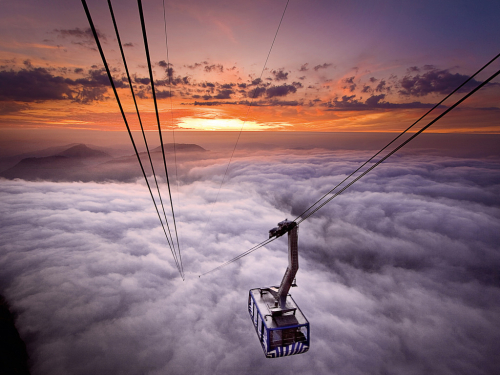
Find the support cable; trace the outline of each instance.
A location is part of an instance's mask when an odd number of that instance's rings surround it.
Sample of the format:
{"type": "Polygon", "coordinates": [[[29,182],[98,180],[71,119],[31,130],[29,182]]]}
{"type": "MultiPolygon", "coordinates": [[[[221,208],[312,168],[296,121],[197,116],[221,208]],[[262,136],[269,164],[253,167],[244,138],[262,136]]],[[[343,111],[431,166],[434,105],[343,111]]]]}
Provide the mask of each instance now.
{"type": "MultiPolygon", "coordinates": [[[[217,203],[219,194],[222,187],[225,181],[229,168],[234,156],[243,128],[247,121],[249,115],[250,109],[257,94],[257,87],[256,87],[252,96],[250,102],[247,107],[247,112],[245,116],[245,120],[242,125],[238,134],[236,142],[232,151],[230,159],[228,163],[222,180],[217,193],[215,200],[212,204],[212,209],[208,217],[207,225],[210,219],[214,205],[217,203]]],[[[269,58],[276,39],[281,25],[286,11],[290,0],[287,1],[274,37],[259,78],[259,83],[261,82],[263,74],[266,68],[267,64],[269,58]]]]}
{"type": "MultiPolygon", "coordinates": [[[[147,141],[144,130],[134,91],[126,60],[123,49],[114,13],[111,2],[111,0],[108,0],[108,4],[114,27],[117,39],[126,73],[137,115],[146,148],[156,187],[167,227],[170,233],[170,230],[165,210],[160,191],[153,164],[147,141]]],[[[175,257],[176,262],[178,262],[176,255],[175,257]]],[[[182,268],[181,266],[182,274],[183,272],[182,268]]]]}
{"type": "Polygon", "coordinates": [[[396,137],[364,163],[333,188],[325,194],[306,210],[299,215],[292,221],[296,221],[295,222],[305,215],[306,213],[312,209],[331,193],[365,166],[383,151],[386,149],[398,139],[402,136],[418,123],[425,117],[438,107],[445,101],[459,90],[468,83],[481,72],[493,62],[500,57],[500,52],[492,59],[487,63],[473,75],[471,76],[459,86],[423,115],[411,125],[396,137]]]}
{"type": "Polygon", "coordinates": [[[266,240],[253,247],[241,254],[222,264],[211,270],[200,275],[198,276],[200,277],[208,274],[228,265],[236,261],[253,252],[270,243],[274,241],[278,237],[273,237],[271,238],[266,240]]]}
{"type": "Polygon", "coordinates": [[[166,176],[169,195],[171,208],[175,231],[177,236],[177,231],[175,215],[174,211],[171,191],[167,166],[166,161],[163,141],[158,108],[155,90],[154,86],[154,82],[151,61],[150,57],[145,23],[142,6],[142,1],[138,0],[138,6],[140,15],[143,37],[148,67],[153,98],[155,109],[156,118],[157,122],[160,140],[164,165],[166,176]]]}
{"type": "MultiPolygon", "coordinates": [[[[463,97],[438,116],[428,124],[422,128],[405,141],[398,146],[368,169],[334,195],[329,198],[300,220],[295,219],[298,225],[307,219],[337,196],[339,195],[372,170],[379,165],[396,152],[418,136],[432,125],[443,117],[476,92],[500,74],[500,69],[463,97]]],[[[199,276],[205,275],[221,268],[231,263],[240,259],[245,256],[269,243],[277,237],[272,238],[272,239],[264,241],[257,245],[234,258],[203,274],[199,276]]],[[[308,212],[316,203],[304,212],[308,212]]]]}
{"type": "MultiPolygon", "coordinates": [[[[144,177],[158,216],[168,243],[175,258],[174,252],[166,231],[149,183],[136,146],[122,106],[110,71],[103,52],[98,36],[91,17],[90,13],[85,0],[81,0],[92,31],[94,37],[102,60],[115,96],[118,105],[124,121],[136,155],[144,177]]],[[[176,265],[181,277],[183,277],[179,266],[176,261],[176,265]]]]}
{"type": "MultiPolygon", "coordinates": [[[[177,163],[176,152],[176,147],[175,134],[173,113],[172,94],[172,82],[173,68],[171,72],[169,57],[168,43],[167,30],[166,16],[165,5],[165,0],[163,0],[163,11],[164,25],[165,39],[167,62],[167,73],[169,80],[169,90],[171,113],[171,121],[173,142],[174,152],[174,161],[176,178],[177,188],[177,195],[179,195],[179,184],[177,163]],[[169,73],[172,72],[172,74],[169,73]]],[[[181,254],[179,241],[179,237],[177,233],[177,228],[175,227],[178,251],[182,270],[183,270],[182,263],[182,258],[181,254]]]]}

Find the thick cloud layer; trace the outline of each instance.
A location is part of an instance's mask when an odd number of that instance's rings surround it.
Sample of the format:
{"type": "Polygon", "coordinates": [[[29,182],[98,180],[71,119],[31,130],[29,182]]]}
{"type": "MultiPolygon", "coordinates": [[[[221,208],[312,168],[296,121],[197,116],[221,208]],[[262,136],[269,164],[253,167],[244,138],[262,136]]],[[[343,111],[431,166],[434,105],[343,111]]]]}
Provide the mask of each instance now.
{"type": "Polygon", "coordinates": [[[494,374],[499,367],[500,267],[500,168],[496,159],[465,159],[411,155],[396,156],[299,226],[300,268],[292,294],[311,324],[312,346],[307,354],[275,360],[265,359],[246,310],[248,289],[279,284],[287,262],[285,240],[278,240],[230,266],[198,279],[198,275],[237,255],[266,238],[267,230],[286,217],[292,219],[368,157],[364,152],[287,151],[255,152],[235,160],[217,203],[213,205],[226,164],[220,159],[185,163],[180,188],[173,191],[187,281],[180,280],[144,183],[94,183],[1,181],[0,291],[19,315],[17,325],[30,353],[33,374],[166,374],[220,373],[305,374],[494,374]]]}

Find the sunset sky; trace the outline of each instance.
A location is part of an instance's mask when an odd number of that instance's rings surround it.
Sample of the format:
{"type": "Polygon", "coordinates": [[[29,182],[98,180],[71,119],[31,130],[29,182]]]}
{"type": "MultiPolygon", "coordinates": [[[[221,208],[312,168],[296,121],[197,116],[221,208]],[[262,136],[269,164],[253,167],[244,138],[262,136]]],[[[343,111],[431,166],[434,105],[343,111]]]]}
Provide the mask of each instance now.
{"type": "MultiPolygon", "coordinates": [[[[290,1],[264,73],[259,79],[286,1],[165,1],[168,38],[169,60],[173,68],[172,97],[170,101],[162,0],[146,0],[143,5],[163,129],[188,130],[239,130],[244,123],[244,130],[330,131],[401,131],[493,57],[500,52],[498,20],[500,15],[500,3],[496,1],[465,2],[461,1],[290,1]],[[254,107],[247,105],[255,93],[254,107]]],[[[65,129],[125,130],[80,0],[21,1],[0,1],[0,125],[3,130],[41,128],[65,129]]],[[[137,3],[133,0],[114,1],[113,6],[146,129],[155,130],[156,126],[137,3]]],[[[496,79],[431,129],[436,132],[500,133],[499,115],[500,80],[496,79]]],[[[87,0],[132,129],[139,129],[106,0],[87,0]]],[[[500,63],[496,62],[477,78],[475,85],[500,68],[500,63]]],[[[448,107],[464,93],[459,93],[444,104],[448,107]]]]}

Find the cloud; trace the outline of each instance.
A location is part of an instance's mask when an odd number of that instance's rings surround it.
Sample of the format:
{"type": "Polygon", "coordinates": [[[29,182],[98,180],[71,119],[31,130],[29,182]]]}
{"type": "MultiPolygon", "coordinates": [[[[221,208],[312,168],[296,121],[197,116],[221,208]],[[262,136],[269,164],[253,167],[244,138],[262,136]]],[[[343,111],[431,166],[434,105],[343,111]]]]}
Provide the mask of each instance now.
{"type": "Polygon", "coordinates": [[[205,65],[204,68],[205,72],[216,72],[223,73],[224,69],[223,65],[221,64],[212,64],[210,65],[205,65]]]}
{"type": "MultiPolygon", "coordinates": [[[[84,78],[75,79],[74,82],[68,80],[71,84],[87,86],[88,87],[110,87],[110,84],[108,76],[104,68],[100,69],[92,69],[88,71],[88,76],[84,78]]],[[[119,79],[113,78],[115,87],[120,88],[125,88],[129,85],[125,83],[119,79]]]]}
{"type": "Polygon", "coordinates": [[[347,89],[351,92],[353,92],[356,88],[357,87],[356,83],[354,83],[355,76],[351,76],[353,77],[348,77],[342,80],[342,83],[344,83],[343,89],[347,89]]]}
{"type": "Polygon", "coordinates": [[[173,78],[174,76],[175,70],[174,72],[173,64],[170,64],[168,63],[164,60],[160,60],[158,63],[159,66],[163,68],[164,68],[165,72],[169,78],[173,78]]]}
{"type": "Polygon", "coordinates": [[[39,100],[56,100],[69,99],[73,98],[73,91],[71,86],[74,82],[61,76],[54,76],[43,68],[35,68],[30,70],[22,69],[18,71],[0,71],[0,101],[11,100],[25,102],[31,102],[39,100]]]}
{"type": "MultiPolygon", "coordinates": [[[[291,93],[294,93],[298,90],[296,89],[304,86],[299,82],[294,82],[290,85],[284,84],[279,86],[271,85],[271,83],[267,83],[261,86],[256,87],[252,89],[247,92],[247,96],[250,98],[256,98],[261,97],[265,95],[267,99],[272,99],[270,98],[285,96],[291,93]]],[[[255,79],[254,82],[258,82],[255,79]]],[[[241,91],[244,93],[244,90],[241,91]]]]}
{"type": "MultiPolygon", "coordinates": [[[[439,94],[445,95],[450,93],[469,78],[469,76],[457,73],[453,74],[448,69],[440,70],[436,69],[432,66],[425,66],[421,69],[429,71],[423,74],[418,74],[414,76],[407,75],[399,81],[400,88],[399,93],[405,96],[413,96],[418,97],[436,93],[439,94]]],[[[461,89],[460,92],[468,92],[471,86],[479,84],[479,82],[475,80],[471,80],[468,84],[461,89]]]]}
{"type": "Polygon", "coordinates": [[[284,68],[282,68],[278,70],[272,70],[271,73],[273,74],[275,82],[276,81],[284,81],[288,79],[288,72],[284,72],[284,68]]]}
{"type": "Polygon", "coordinates": [[[217,154],[211,159],[186,161],[175,203],[187,280],[180,281],[144,183],[63,183],[4,181],[0,184],[0,289],[18,316],[17,326],[27,345],[34,374],[140,373],[194,374],[201,368],[208,373],[240,374],[273,373],[330,374],[333,367],[338,375],[358,373],[462,373],[493,374],[500,364],[497,354],[500,291],[498,246],[500,229],[498,162],[490,159],[431,158],[425,154],[401,155],[381,166],[299,226],[300,267],[292,294],[311,324],[312,344],[309,353],[282,360],[265,360],[245,307],[249,288],[279,284],[287,264],[286,239],[280,239],[228,267],[199,279],[197,275],[240,253],[266,238],[267,230],[286,217],[291,219],[368,157],[366,152],[259,150],[235,158],[217,204],[212,206],[226,168],[227,155],[217,154]]]}
{"type": "Polygon", "coordinates": [[[0,115],[5,115],[7,114],[19,112],[29,109],[29,105],[25,103],[7,102],[3,101],[5,102],[0,101],[0,115]]]}
{"type": "MultiPolygon", "coordinates": [[[[57,34],[60,37],[66,39],[66,38],[73,39],[72,44],[79,45],[83,47],[92,49],[93,50],[97,50],[94,37],[91,29],[89,28],[81,29],[77,27],[72,29],[54,29],[53,33],[57,34]]],[[[96,32],[101,42],[106,43],[107,41],[107,36],[96,28],[96,32]]]]}
{"type": "Polygon", "coordinates": [[[386,94],[381,94],[379,95],[373,95],[366,99],[364,102],[356,98],[356,95],[343,95],[340,99],[337,97],[326,102],[321,103],[320,105],[330,108],[332,110],[347,110],[356,111],[384,109],[402,109],[425,108],[432,108],[435,104],[418,102],[404,103],[393,103],[384,101],[386,94]]]}
{"type": "Polygon", "coordinates": [[[145,77],[143,78],[142,78],[135,76],[133,79],[135,83],[138,83],[144,85],[149,85],[150,81],[150,79],[145,77]]]}
{"type": "Polygon", "coordinates": [[[266,93],[266,88],[262,87],[256,87],[253,89],[248,91],[248,97],[251,98],[256,98],[260,97],[266,93]]]}
{"type": "Polygon", "coordinates": [[[107,87],[82,87],[76,94],[73,101],[83,104],[89,104],[95,101],[102,101],[105,99],[105,95],[107,91],[107,87]]]}
{"type": "MultiPolygon", "coordinates": [[[[250,104],[253,106],[294,106],[303,105],[303,103],[298,101],[285,101],[273,99],[274,100],[263,100],[255,101],[251,102],[247,100],[233,101],[208,101],[200,102],[196,101],[192,104],[196,106],[207,106],[230,105],[240,105],[249,106],[250,104]]],[[[212,98],[207,96],[206,100],[210,100],[212,98]]],[[[182,103],[184,105],[188,105],[192,103],[182,103]]]]}
{"type": "Polygon", "coordinates": [[[300,72],[304,72],[308,70],[308,65],[310,64],[306,63],[302,65],[301,66],[299,70],[300,72]]]}
{"type": "Polygon", "coordinates": [[[391,87],[390,86],[386,86],[386,82],[385,80],[381,80],[378,84],[375,89],[376,92],[385,92],[383,91],[389,92],[391,91],[391,87]]]}
{"type": "MultiPolygon", "coordinates": [[[[93,41],[94,37],[91,28],[81,29],[77,27],[78,28],[68,29],[54,29],[54,31],[53,32],[63,37],[73,37],[81,39],[92,39],[93,41]]],[[[98,36],[100,40],[105,40],[107,39],[106,35],[101,32],[97,30],[96,31],[98,36]]]]}
{"type": "Polygon", "coordinates": [[[234,91],[232,90],[225,89],[223,90],[218,90],[218,94],[213,97],[216,99],[230,99],[232,94],[234,94],[234,91]]]}
{"type": "Polygon", "coordinates": [[[325,69],[333,65],[330,63],[325,63],[321,65],[316,65],[314,68],[315,71],[317,71],[321,69],[325,69]]]}
{"type": "Polygon", "coordinates": [[[367,85],[363,85],[363,89],[360,91],[363,93],[372,93],[373,91],[372,87],[371,87],[367,85]]]}
{"type": "Polygon", "coordinates": [[[169,98],[176,95],[174,93],[168,90],[155,90],[156,96],[159,99],[169,98]]]}
{"type": "MultiPolygon", "coordinates": [[[[217,106],[225,104],[238,104],[237,102],[233,102],[217,101],[208,101],[200,102],[196,101],[192,104],[195,106],[217,106]]],[[[189,104],[188,102],[187,104],[189,104]]]]}
{"type": "Polygon", "coordinates": [[[260,78],[256,78],[252,80],[250,84],[251,85],[258,85],[262,83],[262,79],[260,78]]]}
{"type": "Polygon", "coordinates": [[[272,86],[266,89],[266,94],[267,98],[280,97],[285,96],[291,93],[296,93],[297,89],[295,85],[291,85],[283,84],[284,85],[276,86],[272,86]]]}
{"type": "Polygon", "coordinates": [[[171,81],[173,85],[190,85],[190,77],[188,76],[180,77],[182,76],[178,76],[171,80],[171,81]]]}
{"type": "Polygon", "coordinates": [[[203,65],[200,63],[195,63],[192,65],[185,65],[185,67],[187,67],[189,69],[193,70],[203,65]]]}
{"type": "Polygon", "coordinates": [[[271,101],[270,101],[268,105],[275,106],[296,106],[301,105],[304,103],[295,100],[291,101],[273,100],[271,101]]]}

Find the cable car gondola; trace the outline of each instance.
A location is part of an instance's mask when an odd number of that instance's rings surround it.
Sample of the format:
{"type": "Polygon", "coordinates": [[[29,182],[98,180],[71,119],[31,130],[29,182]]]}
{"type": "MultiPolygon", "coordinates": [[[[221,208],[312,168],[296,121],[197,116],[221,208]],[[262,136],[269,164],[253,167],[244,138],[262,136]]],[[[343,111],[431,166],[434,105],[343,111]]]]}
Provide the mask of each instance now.
{"type": "Polygon", "coordinates": [[[290,286],[296,286],[293,282],[298,269],[298,225],[294,222],[285,220],[278,223],[278,227],[269,230],[269,238],[281,236],[288,232],[288,248],[289,264],[280,286],[264,288],[257,288],[249,290],[248,305],[249,313],[262,347],[267,358],[275,358],[308,352],[310,345],[310,327],[308,321],[289,293],[290,286]]]}

